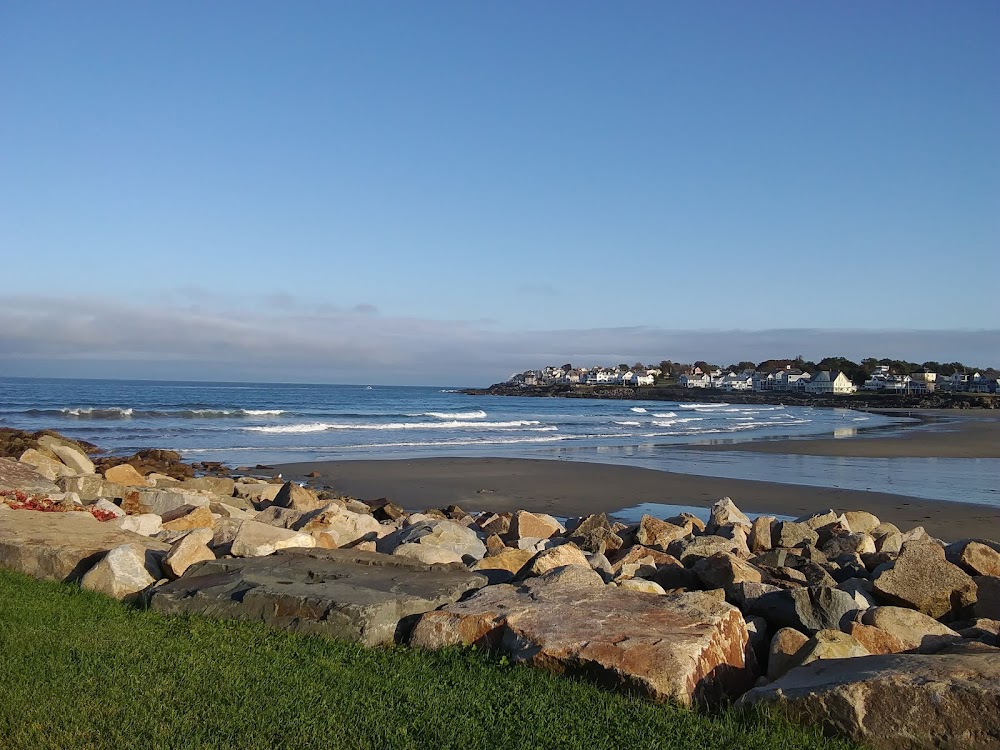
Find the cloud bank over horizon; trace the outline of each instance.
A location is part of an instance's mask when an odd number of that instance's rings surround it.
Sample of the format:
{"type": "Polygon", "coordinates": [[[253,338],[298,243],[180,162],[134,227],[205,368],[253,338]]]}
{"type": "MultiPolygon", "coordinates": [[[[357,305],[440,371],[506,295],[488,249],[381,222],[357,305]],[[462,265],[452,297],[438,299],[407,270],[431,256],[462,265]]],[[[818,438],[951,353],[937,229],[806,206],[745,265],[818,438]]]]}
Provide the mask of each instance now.
{"type": "Polygon", "coordinates": [[[11,296],[0,309],[0,376],[81,377],[192,380],[450,385],[480,386],[504,379],[514,371],[568,362],[578,366],[624,362],[692,361],[703,358],[723,365],[742,360],[760,361],[768,358],[842,356],[857,360],[870,355],[919,361],[961,361],[974,366],[998,366],[1000,330],[848,330],[805,328],[761,330],[673,330],[654,326],[553,328],[549,330],[514,331],[488,320],[438,320],[380,315],[375,304],[339,308],[331,304],[308,306],[278,297],[259,296],[259,307],[205,295],[206,304],[174,300],[145,305],[111,299],[11,296]]]}

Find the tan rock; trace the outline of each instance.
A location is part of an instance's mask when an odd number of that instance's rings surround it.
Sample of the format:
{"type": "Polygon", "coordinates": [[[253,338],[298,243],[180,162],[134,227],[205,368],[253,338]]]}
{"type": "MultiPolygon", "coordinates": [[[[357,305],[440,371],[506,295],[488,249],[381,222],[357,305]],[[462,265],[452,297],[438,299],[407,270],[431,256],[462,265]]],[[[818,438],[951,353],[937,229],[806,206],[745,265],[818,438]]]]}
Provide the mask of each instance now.
{"type": "Polygon", "coordinates": [[[1000,577],[1000,553],[985,544],[975,541],[969,541],[956,556],[957,564],[973,575],[1000,577]]]}
{"type": "Polygon", "coordinates": [[[22,453],[19,459],[19,462],[31,467],[38,473],[50,480],[53,481],[60,477],[75,475],[75,471],[61,462],[47,456],[33,448],[29,448],[22,453]]]}
{"type": "Polygon", "coordinates": [[[636,534],[636,540],[641,546],[657,549],[665,553],[671,542],[685,537],[691,532],[687,526],[679,526],[656,518],[649,515],[642,515],[636,534]]]}
{"type": "Polygon", "coordinates": [[[741,704],[773,706],[781,716],[826,727],[875,750],[896,750],[900,748],[997,748],[1000,742],[1000,651],[980,644],[952,645],[936,655],[894,654],[818,662],[795,669],[776,682],[753,690],[741,700],[741,704]]]}
{"type": "Polygon", "coordinates": [[[162,515],[162,529],[166,531],[184,531],[199,528],[212,528],[215,519],[209,508],[205,506],[183,506],[162,515]]]}
{"type": "Polygon", "coordinates": [[[778,520],[771,516],[758,516],[753,522],[748,538],[748,546],[751,553],[756,554],[768,551],[772,548],[772,527],[778,520]]]}
{"type": "Polygon", "coordinates": [[[120,600],[132,600],[161,577],[160,567],[152,552],[146,546],[136,543],[127,543],[109,550],[107,554],[85,574],[81,580],[81,586],[86,589],[99,592],[120,600]]]}
{"type": "Polygon", "coordinates": [[[107,481],[124,486],[147,486],[146,479],[130,464],[124,463],[109,468],[104,472],[104,476],[107,481]]]}
{"type": "Polygon", "coordinates": [[[649,594],[664,595],[667,593],[663,587],[653,581],[640,578],[621,579],[617,584],[621,589],[649,594]]]}
{"type": "Polygon", "coordinates": [[[727,588],[740,583],[764,583],[764,572],[734,555],[724,552],[720,552],[698,560],[691,567],[707,589],[727,588]]]}
{"type": "Polygon", "coordinates": [[[826,629],[816,632],[799,650],[795,656],[795,667],[802,666],[819,660],[852,658],[871,655],[868,649],[852,636],[838,630],[826,629]]]}
{"type": "Polygon", "coordinates": [[[506,536],[510,530],[512,522],[512,514],[508,513],[487,513],[481,515],[476,523],[483,531],[487,535],[506,536]]]}
{"type": "Polygon", "coordinates": [[[673,556],[661,551],[639,545],[634,545],[624,550],[620,550],[611,561],[612,572],[616,578],[628,578],[635,577],[644,568],[655,570],[660,567],[669,566],[683,568],[682,564],[673,556]]]}
{"type": "Polygon", "coordinates": [[[520,577],[538,576],[552,569],[568,565],[579,565],[590,568],[590,564],[585,554],[574,543],[568,543],[540,551],[521,568],[520,577]]]}
{"type": "Polygon", "coordinates": [[[392,550],[392,555],[418,561],[429,565],[459,563],[463,562],[462,555],[450,547],[427,544],[413,543],[403,543],[392,550]]]}
{"type": "Polygon", "coordinates": [[[905,644],[893,634],[883,629],[858,622],[851,622],[845,631],[865,647],[872,654],[881,654],[898,653],[908,650],[905,644]]]}
{"type": "Polygon", "coordinates": [[[888,632],[900,641],[906,650],[939,645],[943,642],[960,639],[960,634],[932,618],[917,611],[901,607],[883,606],[868,609],[862,613],[861,622],[888,632]]]}
{"type": "Polygon", "coordinates": [[[51,449],[56,455],[62,463],[69,467],[76,474],[91,475],[95,473],[95,468],[93,463],[84,452],[74,447],[63,444],[52,444],[51,449]]]}
{"type": "Polygon", "coordinates": [[[295,528],[305,531],[324,531],[331,535],[338,540],[340,546],[345,546],[363,539],[373,540],[382,535],[383,527],[373,516],[364,514],[355,513],[334,504],[328,506],[318,513],[309,517],[305,523],[295,528]]]}
{"type": "Polygon", "coordinates": [[[280,488],[272,503],[279,507],[290,508],[298,511],[305,512],[319,509],[327,505],[326,501],[321,501],[314,492],[293,482],[287,482],[280,488]]]}
{"type": "Polygon", "coordinates": [[[213,540],[213,530],[206,528],[196,528],[172,545],[164,560],[164,570],[169,578],[176,579],[183,575],[188,568],[195,563],[215,559],[215,553],[207,546],[213,540]]]}
{"type": "Polygon", "coordinates": [[[510,538],[517,539],[528,537],[547,539],[563,531],[561,524],[554,518],[548,515],[531,513],[527,511],[517,511],[511,520],[508,534],[510,538]]]}
{"type": "Polygon", "coordinates": [[[257,557],[269,555],[280,549],[303,547],[307,548],[316,546],[316,540],[307,533],[273,527],[253,520],[247,520],[240,523],[232,542],[231,554],[236,557],[257,557]]]}
{"type": "Polygon", "coordinates": [[[722,527],[735,525],[742,526],[748,531],[752,528],[752,521],[743,513],[729,497],[724,497],[714,503],[710,512],[710,518],[706,528],[707,533],[714,534],[722,527]]]}
{"type": "Polygon", "coordinates": [[[507,583],[535,556],[531,550],[525,550],[505,548],[505,550],[495,555],[489,555],[481,560],[477,561],[471,566],[471,570],[481,573],[486,576],[490,584],[507,583]]]}
{"type": "Polygon", "coordinates": [[[861,533],[871,533],[880,526],[880,520],[874,515],[865,511],[848,511],[843,514],[852,532],[861,533]]]}
{"type": "Polygon", "coordinates": [[[873,577],[874,596],[887,604],[898,605],[918,610],[934,618],[960,618],[969,615],[977,597],[977,587],[971,577],[962,570],[944,559],[944,549],[933,543],[904,543],[903,548],[893,565],[873,577]]]}
{"type": "Polygon", "coordinates": [[[767,676],[769,680],[776,680],[797,664],[796,656],[801,648],[809,641],[809,637],[795,629],[786,627],[778,630],[772,638],[769,649],[767,676]]]}
{"type": "Polygon", "coordinates": [[[569,567],[517,585],[488,586],[466,600],[424,615],[414,629],[410,644],[423,648],[439,648],[463,644],[508,650],[514,659],[555,672],[579,675],[628,690],[637,691],[659,700],[672,700],[684,705],[716,702],[727,694],[737,694],[757,676],[746,660],[748,638],[745,624],[738,610],[703,594],[653,595],[601,585],[594,571],[581,571],[598,580],[591,584],[572,585],[566,580],[547,581],[548,576],[562,576],[569,567]],[[601,613],[598,617],[580,617],[581,612],[601,613]]]}
{"type": "Polygon", "coordinates": [[[191,478],[183,480],[180,485],[185,488],[217,495],[224,497],[233,497],[235,484],[234,480],[228,477],[204,476],[203,477],[191,478]]]}

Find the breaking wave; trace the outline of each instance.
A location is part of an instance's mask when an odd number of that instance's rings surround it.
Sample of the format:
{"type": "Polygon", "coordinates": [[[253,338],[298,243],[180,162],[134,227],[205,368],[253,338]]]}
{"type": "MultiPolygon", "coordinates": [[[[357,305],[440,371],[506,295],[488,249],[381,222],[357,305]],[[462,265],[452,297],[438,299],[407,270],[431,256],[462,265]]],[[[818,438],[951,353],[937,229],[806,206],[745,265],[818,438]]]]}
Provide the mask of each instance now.
{"type": "Polygon", "coordinates": [[[410,416],[417,416],[430,417],[438,419],[466,420],[481,419],[487,418],[487,412],[480,410],[475,411],[457,412],[429,412],[407,415],[410,416]]]}
{"type": "Polygon", "coordinates": [[[395,430],[444,429],[472,428],[477,429],[500,429],[536,427],[542,423],[536,420],[516,420],[500,422],[475,422],[454,420],[453,421],[427,422],[367,423],[348,424],[319,422],[287,425],[253,426],[242,428],[246,431],[269,433],[302,433],[339,430],[370,430],[374,431],[395,430]]]}

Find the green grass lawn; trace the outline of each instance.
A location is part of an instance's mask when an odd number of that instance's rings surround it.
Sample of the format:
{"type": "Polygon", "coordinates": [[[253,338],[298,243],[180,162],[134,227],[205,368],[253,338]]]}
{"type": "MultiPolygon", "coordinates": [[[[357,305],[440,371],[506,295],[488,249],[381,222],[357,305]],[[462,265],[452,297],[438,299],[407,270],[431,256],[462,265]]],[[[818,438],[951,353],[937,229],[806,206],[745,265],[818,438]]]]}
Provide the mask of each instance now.
{"type": "Polygon", "coordinates": [[[369,649],[352,644],[284,633],[253,624],[192,618],[168,618],[66,585],[41,582],[0,570],[0,748],[115,748],[262,748],[556,748],[753,748],[845,748],[850,746],[777,721],[726,714],[712,717],[607,692],[594,686],[507,663],[497,655],[465,650],[429,653],[405,648],[369,649]]]}

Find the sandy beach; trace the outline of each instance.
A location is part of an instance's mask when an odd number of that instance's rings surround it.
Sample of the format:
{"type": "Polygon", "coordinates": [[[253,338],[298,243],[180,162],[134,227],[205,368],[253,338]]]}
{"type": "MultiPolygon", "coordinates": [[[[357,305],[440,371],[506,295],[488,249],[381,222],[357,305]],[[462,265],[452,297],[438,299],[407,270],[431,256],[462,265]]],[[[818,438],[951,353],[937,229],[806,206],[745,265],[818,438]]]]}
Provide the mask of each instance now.
{"type": "Polygon", "coordinates": [[[276,466],[286,478],[308,481],[305,475],[315,471],[322,475],[313,481],[357,498],[370,500],[385,497],[408,508],[442,507],[454,503],[468,510],[508,510],[525,509],[566,516],[615,511],[648,502],[707,507],[720,497],[729,496],[748,512],[798,516],[828,508],[869,511],[905,530],[921,524],[932,534],[948,541],[969,537],[1000,538],[1000,512],[989,506],[925,500],[890,494],[689,475],[628,466],[549,460],[494,458],[429,458],[405,460],[366,460],[299,463],[276,466]]]}
{"type": "Polygon", "coordinates": [[[687,446],[696,450],[758,452],[763,453],[845,457],[896,458],[1000,458],[1000,413],[992,410],[892,410],[878,412],[892,416],[912,417],[920,420],[917,424],[900,428],[859,431],[857,436],[847,438],[793,439],[771,440],[726,444],[687,446]]]}

